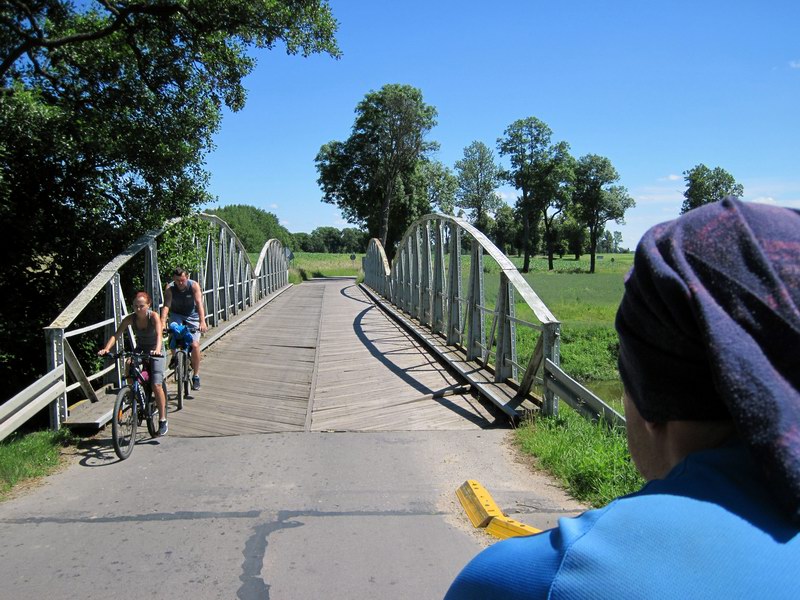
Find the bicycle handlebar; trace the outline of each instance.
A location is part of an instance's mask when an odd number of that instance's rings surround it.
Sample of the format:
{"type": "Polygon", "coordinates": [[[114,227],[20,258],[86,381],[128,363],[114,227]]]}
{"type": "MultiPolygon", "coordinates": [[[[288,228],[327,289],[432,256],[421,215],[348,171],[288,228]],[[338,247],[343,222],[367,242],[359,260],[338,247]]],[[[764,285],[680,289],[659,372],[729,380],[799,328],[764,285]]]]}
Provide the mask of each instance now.
{"type": "Polygon", "coordinates": [[[159,358],[164,356],[163,353],[155,353],[147,351],[140,350],[136,350],[130,351],[123,350],[118,352],[109,352],[104,356],[108,356],[114,359],[123,358],[127,356],[146,358],[153,357],[159,358]]]}

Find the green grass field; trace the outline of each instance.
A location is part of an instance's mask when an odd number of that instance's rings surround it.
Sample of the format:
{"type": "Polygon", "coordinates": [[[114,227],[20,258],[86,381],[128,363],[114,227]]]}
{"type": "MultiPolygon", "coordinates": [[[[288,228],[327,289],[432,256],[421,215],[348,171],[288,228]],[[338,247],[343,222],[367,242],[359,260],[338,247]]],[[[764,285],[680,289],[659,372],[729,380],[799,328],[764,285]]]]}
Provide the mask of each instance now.
{"type": "MultiPolygon", "coordinates": [[[[312,278],[319,277],[352,276],[363,280],[363,274],[361,270],[362,259],[365,254],[355,254],[355,260],[350,259],[351,254],[335,254],[323,253],[295,252],[294,257],[290,264],[289,279],[291,283],[298,283],[312,278]]],[[[255,263],[258,259],[258,254],[249,254],[251,262],[255,263]]]]}
{"type": "MultiPolygon", "coordinates": [[[[561,324],[561,366],[571,375],[620,411],[622,390],[617,369],[618,340],[614,325],[615,315],[624,291],[624,277],[632,265],[634,254],[618,254],[613,256],[607,255],[596,261],[596,272],[590,275],[588,256],[577,261],[572,258],[554,259],[554,271],[548,271],[546,257],[537,256],[531,259],[530,271],[522,276],[561,324]]],[[[484,271],[485,304],[492,309],[495,305],[500,279],[499,269],[492,259],[485,258],[484,271]]],[[[530,356],[539,333],[525,327],[517,327],[517,347],[520,358],[530,356]]],[[[536,319],[528,306],[518,301],[516,305],[516,317],[536,324],[536,319]]],[[[510,260],[520,269],[523,262],[522,257],[513,256],[510,260]]],[[[469,268],[466,259],[462,277],[467,281],[469,268]]],[[[487,329],[492,321],[487,316],[487,329]]]]}

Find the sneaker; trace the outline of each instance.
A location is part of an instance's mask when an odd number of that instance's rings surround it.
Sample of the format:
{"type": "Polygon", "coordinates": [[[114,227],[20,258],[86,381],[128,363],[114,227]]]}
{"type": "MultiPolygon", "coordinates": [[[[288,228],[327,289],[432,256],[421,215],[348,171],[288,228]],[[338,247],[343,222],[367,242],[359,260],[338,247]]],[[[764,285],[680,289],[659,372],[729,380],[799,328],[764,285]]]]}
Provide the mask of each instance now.
{"type": "Polygon", "coordinates": [[[167,434],[168,430],[168,423],[165,419],[164,421],[160,421],[159,426],[159,436],[163,436],[167,434]]]}
{"type": "Polygon", "coordinates": [[[200,385],[200,377],[196,375],[192,377],[192,390],[199,390],[201,386],[200,385]]]}

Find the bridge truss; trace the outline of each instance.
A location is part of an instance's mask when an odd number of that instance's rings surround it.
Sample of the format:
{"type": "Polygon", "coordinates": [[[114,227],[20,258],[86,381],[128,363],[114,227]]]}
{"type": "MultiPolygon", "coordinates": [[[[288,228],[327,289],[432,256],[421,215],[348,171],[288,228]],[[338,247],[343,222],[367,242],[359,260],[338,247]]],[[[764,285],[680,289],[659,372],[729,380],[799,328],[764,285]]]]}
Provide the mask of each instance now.
{"type": "Polygon", "coordinates": [[[451,364],[466,362],[471,367],[459,369],[470,378],[475,369],[488,372],[493,381],[514,390],[510,395],[496,394],[476,379],[473,384],[511,417],[517,417],[528,401],[538,405],[544,414],[557,414],[559,397],[588,417],[595,419],[601,416],[610,424],[624,425],[624,418],[561,369],[559,357],[560,324],[508,258],[481,232],[462,219],[445,215],[431,214],[423,217],[410,226],[399,243],[391,267],[379,239],[371,239],[364,262],[365,284],[411,320],[411,327],[421,330],[434,347],[442,343],[448,350],[437,352],[451,364]]]}
{"type": "MultiPolygon", "coordinates": [[[[170,226],[179,226],[181,219],[173,219],[159,229],[146,233],[104,267],[46,329],[48,372],[36,382],[0,406],[0,441],[49,404],[51,426],[57,429],[69,418],[68,393],[79,388],[83,396],[93,402],[98,402],[97,383],[121,386],[122,360],[112,361],[108,358],[102,369],[81,362],[75,349],[83,344],[96,349],[114,332],[128,311],[126,300],[135,290],[123,290],[123,280],[137,281],[152,297],[155,311],[163,304],[164,281],[159,271],[158,240],[170,226]],[[80,326],[74,326],[79,319],[93,322],[80,326]]],[[[267,240],[254,265],[234,231],[221,218],[200,212],[199,218],[209,224],[206,239],[196,239],[198,264],[186,265],[191,277],[201,283],[210,334],[204,338],[204,347],[213,342],[229,327],[238,323],[246,314],[263,306],[263,301],[288,287],[288,257],[283,245],[276,239],[267,240]]],[[[129,328],[126,338],[135,346],[135,333],[129,328]]],[[[122,340],[117,340],[117,349],[121,348],[122,340]]]]}

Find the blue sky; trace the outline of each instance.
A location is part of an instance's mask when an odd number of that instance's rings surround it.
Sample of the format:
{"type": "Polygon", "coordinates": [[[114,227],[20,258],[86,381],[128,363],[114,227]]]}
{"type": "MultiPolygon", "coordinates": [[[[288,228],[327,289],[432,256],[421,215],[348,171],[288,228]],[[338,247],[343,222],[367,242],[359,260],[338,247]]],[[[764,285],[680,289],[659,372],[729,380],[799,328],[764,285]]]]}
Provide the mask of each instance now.
{"type": "MultiPolygon", "coordinates": [[[[610,158],[637,205],[626,214],[626,225],[608,224],[609,229],[623,232],[624,245],[634,247],[648,226],[678,216],[685,186],[682,172],[700,163],[728,170],[744,188],[744,199],[800,207],[800,2],[790,1],[562,1],[383,1],[331,0],[332,11],[340,24],[338,37],[343,58],[287,56],[281,47],[257,54],[258,66],[245,82],[249,96],[244,110],[226,114],[207,163],[218,207],[242,202],[273,212],[291,232],[310,231],[319,226],[349,227],[335,207],[321,202],[314,159],[322,143],[349,137],[357,103],[370,91],[392,82],[420,87],[425,101],[438,109],[438,123],[429,137],[442,145],[436,158],[451,168],[472,141],[480,140],[496,151],[496,141],[512,121],[534,115],[553,129],[553,141],[567,140],[575,157],[595,153],[610,158]]],[[[510,205],[515,201],[516,191],[508,186],[499,191],[510,205]]]]}

